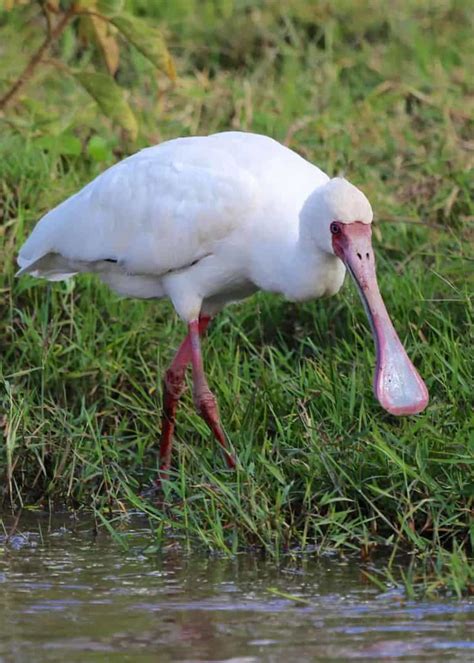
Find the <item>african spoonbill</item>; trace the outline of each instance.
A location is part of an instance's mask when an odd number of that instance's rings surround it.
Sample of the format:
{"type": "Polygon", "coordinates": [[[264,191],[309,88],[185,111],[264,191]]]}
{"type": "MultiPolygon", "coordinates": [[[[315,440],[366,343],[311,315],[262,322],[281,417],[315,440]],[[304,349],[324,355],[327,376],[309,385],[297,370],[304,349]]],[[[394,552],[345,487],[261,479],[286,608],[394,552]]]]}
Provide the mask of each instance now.
{"type": "Polygon", "coordinates": [[[428,390],[407,355],[393,327],[378,288],[371,239],[372,208],[364,193],[342,178],[330,178],[320,169],[269,137],[243,132],[227,132],[204,137],[179,138],[142,150],[110,168],[41,218],[19,253],[20,274],[27,273],[53,281],[66,279],[84,271],[94,273],[120,295],[149,299],[169,298],[181,319],[186,323],[189,331],[164,377],[160,467],[162,476],[168,476],[177,405],[183,391],[186,367],[192,365],[194,404],[223,449],[228,466],[235,467],[235,459],[228,446],[220,421],[215,397],[210,390],[203,369],[200,340],[211,320],[227,303],[243,299],[258,290],[278,293],[295,302],[338,293],[347,269],[355,281],[372,326],[377,356],[374,382],[375,395],[386,410],[395,415],[410,415],[422,411],[428,404],[428,390]]]}

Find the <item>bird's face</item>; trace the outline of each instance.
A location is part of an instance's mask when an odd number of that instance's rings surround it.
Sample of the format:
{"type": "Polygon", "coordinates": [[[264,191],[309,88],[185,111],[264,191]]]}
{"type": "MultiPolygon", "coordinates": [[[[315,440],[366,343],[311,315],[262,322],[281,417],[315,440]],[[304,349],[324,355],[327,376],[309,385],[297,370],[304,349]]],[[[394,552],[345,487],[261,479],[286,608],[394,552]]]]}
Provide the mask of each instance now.
{"type": "Polygon", "coordinates": [[[377,361],[374,382],[375,394],[382,406],[391,413],[397,415],[415,414],[422,411],[428,405],[428,392],[424,383],[408,357],[405,350],[398,337],[389,317],[378,287],[375,268],[375,261],[371,241],[372,230],[370,222],[354,221],[350,222],[334,219],[329,222],[329,228],[333,253],[342,260],[355,282],[362,300],[372,328],[377,352],[377,361]]]}

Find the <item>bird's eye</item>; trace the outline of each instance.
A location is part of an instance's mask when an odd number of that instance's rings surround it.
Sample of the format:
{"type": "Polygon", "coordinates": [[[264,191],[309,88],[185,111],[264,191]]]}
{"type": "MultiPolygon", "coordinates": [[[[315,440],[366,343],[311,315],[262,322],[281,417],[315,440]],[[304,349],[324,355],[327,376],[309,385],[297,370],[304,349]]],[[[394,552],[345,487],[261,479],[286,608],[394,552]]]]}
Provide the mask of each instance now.
{"type": "Polygon", "coordinates": [[[340,224],[339,224],[336,222],[332,222],[330,226],[330,229],[331,233],[335,235],[340,233],[341,231],[340,224]]]}

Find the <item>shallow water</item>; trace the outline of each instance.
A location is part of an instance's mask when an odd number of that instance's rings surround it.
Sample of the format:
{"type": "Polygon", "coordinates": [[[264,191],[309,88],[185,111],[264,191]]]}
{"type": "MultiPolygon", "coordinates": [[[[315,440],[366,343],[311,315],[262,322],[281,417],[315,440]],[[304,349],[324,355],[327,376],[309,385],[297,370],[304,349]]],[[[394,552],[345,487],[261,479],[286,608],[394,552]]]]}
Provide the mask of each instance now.
{"type": "Polygon", "coordinates": [[[282,562],[279,566],[251,555],[240,555],[233,560],[200,555],[187,556],[174,545],[153,556],[140,554],[150,539],[148,530],[140,523],[126,532],[131,549],[125,552],[107,535],[94,536],[90,524],[73,522],[69,517],[51,519],[39,516],[22,521],[7,546],[0,536],[0,661],[193,661],[238,661],[242,663],[284,661],[304,662],[308,661],[383,660],[474,661],[474,601],[405,602],[398,591],[382,593],[364,579],[356,563],[309,556],[282,562]],[[287,593],[309,602],[299,604],[276,593],[287,593]]]}

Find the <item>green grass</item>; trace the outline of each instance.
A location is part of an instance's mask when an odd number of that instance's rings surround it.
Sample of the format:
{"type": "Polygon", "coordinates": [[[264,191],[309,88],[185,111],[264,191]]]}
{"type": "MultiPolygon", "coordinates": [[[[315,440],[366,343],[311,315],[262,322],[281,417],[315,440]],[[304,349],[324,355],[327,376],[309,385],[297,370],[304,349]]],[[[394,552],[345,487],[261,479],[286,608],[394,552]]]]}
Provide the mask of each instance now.
{"type": "MultiPolygon", "coordinates": [[[[450,549],[457,559],[467,559],[473,544],[472,283],[472,132],[468,56],[472,14],[469,1],[374,3],[290,3],[199,2],[204,11],[191,13],[191,2],[151,4],[134,0],[136,12],[149,12],[164,26],[181,81],[173,89],[134,51],[126,56],[118,76],[137,107],[142,129],[136,144],[126,143],[81,91],[46,67],[26,90],[22,102],[3,119],[0,143],[2,284],[0,288],[1,420],[0,471],[4,505],[93,508],[104,514],[137,508],[148,513],[159,542],[167,534],[229,554],[250,545],[276,553],[291,546],[361,550],[366,557],[377,547],[398,551],[409,549],[428,557],[450,549]],[[187,394],[179,413],[173,473],[159,507],[138,496],[156,475],[160,415],[161,375],[185,331],[168,304],[120,300],[90,277],[56,285],[15,276],[14,255],[38,217],[119,158],[141,146],[177,135],[211,132],[230,128],[269,133],[333,174],[343,172],[365,191],[375,208],[375,245],[380,285],[397,330],[430,389],[431,405],[423,415],[398,420],[382,411],[371,393],[374,354],[366,319],[354,288],[348,284],[337,297],[297,306],[264,294],[223,312],[212,327],[205,349],[205,363],[226,429],[240,459],[240,471],[231,474],[187,394]],[[100,136],[110,149],[97,162],[87,147],[92,136],[100,136]],[[61,136],[79,137],[83,150],[74,156],[61,136]],[[57,148],[44,149],[44,136],[57,136],[57,148]]],[[[21,67],[15,14],[0,19],[5,79],[21,67]]],[[[71,64],[89,56],[71,50],[67,33],[57,53],[71,64]]]]}

